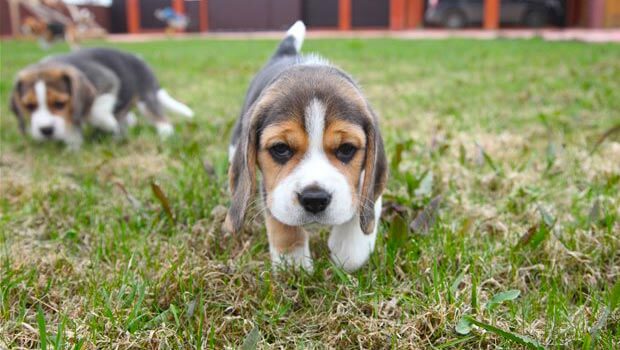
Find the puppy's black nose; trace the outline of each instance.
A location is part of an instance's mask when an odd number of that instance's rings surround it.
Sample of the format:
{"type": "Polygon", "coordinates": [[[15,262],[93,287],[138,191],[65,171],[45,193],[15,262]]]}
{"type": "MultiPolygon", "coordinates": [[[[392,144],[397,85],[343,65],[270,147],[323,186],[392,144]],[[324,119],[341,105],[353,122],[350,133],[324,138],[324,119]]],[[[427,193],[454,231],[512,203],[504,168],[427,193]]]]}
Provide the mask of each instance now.
{"type": "Polygon", "coordinates": [[[298,194],[298,198],[300,203],[306,211],[316,214],[320,212],[324,211],[329,204],[331,200],[331,194],[330,194],[324,190],[317,187],[308,187],[298,194]]]}
{"type": "Polygon", "coordinates": [[[54,129],[52,126],[47,126],[49,127],[42,127],[41,126],[40,131],[44,136],[49,137],[53,135],[54,129]]]}

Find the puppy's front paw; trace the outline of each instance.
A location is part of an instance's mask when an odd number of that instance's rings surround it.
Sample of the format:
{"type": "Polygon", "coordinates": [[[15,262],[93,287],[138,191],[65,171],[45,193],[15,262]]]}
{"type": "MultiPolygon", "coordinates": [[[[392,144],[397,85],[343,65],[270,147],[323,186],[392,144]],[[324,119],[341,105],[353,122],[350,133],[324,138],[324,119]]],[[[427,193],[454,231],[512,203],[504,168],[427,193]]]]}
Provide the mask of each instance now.
{"type": "Polygon", "coordinates": [[[294,248],[284,253],[280,253],[273,251],[271,252],[273,269],[278,270],[276,269],[294,268],[300,268],[308,272],[313,272],[313,263],[308,246],[302,246],[300,247],[294,248]]]}
{"type": "Polygon", "coordinates": [[[348,242],[332,235],[328,240],[328,244],[331,254],[331,258],[334,263],[335,264],[348,272],[354,272],[363,266],[367,261],[372,252],[373,248],[369,242],[364,242],[360,241],[356,242],[348,242]]]}
{"type": "Polygon", "coordinates": [[[374,248],[376,236],[376,228],[371,234],[364,234],[361,230],[359,224],[359,220],[355,219],[348,223],[338,226],[333,227],[327,243],[331,253],[331,258],[334,263],[348,272],[354,272],[363,266],[367,261],[374,248]]]}
{"type": "Polygon", "coordinates": [[[166,139],[170,137],[174,133],[174,129],[172,125],[171,124],[166,122],[161,122],[163,123],[156,123],[157,132],[161,139],[166,139]]]}

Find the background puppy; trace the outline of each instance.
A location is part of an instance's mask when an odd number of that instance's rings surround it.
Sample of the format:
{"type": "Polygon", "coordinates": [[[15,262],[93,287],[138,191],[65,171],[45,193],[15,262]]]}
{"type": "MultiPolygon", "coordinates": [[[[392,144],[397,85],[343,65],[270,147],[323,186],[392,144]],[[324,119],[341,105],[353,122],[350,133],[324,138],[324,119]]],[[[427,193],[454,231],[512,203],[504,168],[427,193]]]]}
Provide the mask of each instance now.
{"type": "Polygon", "coordinates": [[[46,22],[39,20],[31,16],[25,19],[22,25],[22,31],[26,34],[35,35],[39,40],[39,45],[44,49],[49,49],[54,42],[66,41],[72,49],[76,49],[77,45],[74,26],[57,21],[51,20],[53,21],[46,22]]]}
{"type": "Polygon", "coordinates": [[[262,173],[261,191],[273,265],[286,263],[312,270],[312,262],[305,225],[315,223],[332,226],[328,244],[334,261],[348,271],[356,270],[366,262],[374,247],[381,208],[381,196],[387,179],[386,160],[377,118],[355,82],[346,74],[317,56],[303,56],[299,54],[305,34],[305,25],[299,21],[291,27],[268,63],[257,75],[250,85],[240,117],[235,127],[229,149],[229,172],[232,201],[224,227],[236,232],[242,228],[245,212],[255,192],[257,170],[262,173]]]}
{"type": "Polygon", "coordinates": [[[60,140],[73,147],[79,146],[82,141],[81,127],[86,123],[119,136],[124,135],[128,126],[132,123],[130,111],[136,102],[141,112],[152,119],[161,137],[166,137],[173,133],[173,128],[167,119],[163,107],[188,117],[193,117],[193,112],[188,107],[172,98],[159,84],[153,72],[147,64],[137,56],[111,49],[92,48],[78,51],[74,53],[47,58],[20,71],[15,82],[11,98],[11,107],[18,119],[22,132],[28,132],[35,140],[60,140]]]}

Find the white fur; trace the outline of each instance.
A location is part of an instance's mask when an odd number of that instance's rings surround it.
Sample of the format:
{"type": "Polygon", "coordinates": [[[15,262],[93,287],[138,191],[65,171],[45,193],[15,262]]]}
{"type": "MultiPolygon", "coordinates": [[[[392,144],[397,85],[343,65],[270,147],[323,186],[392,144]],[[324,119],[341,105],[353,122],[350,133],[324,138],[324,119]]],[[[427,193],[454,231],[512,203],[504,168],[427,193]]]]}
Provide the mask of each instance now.
{"type": "Polygon", "coordinates": [[[229,164],[232,164],[236,150],[236,146],[231,144],[229,145],[228,154],[229,164]]]}
{"type": "Polygon", "coordinates": [[[272,265],[274,268],[289,267],[300,267],[309,272],[313,272],[313,263],[309,247],[309,238],[307,233],[305,233],[305,238],[302,246],[297,247],[285,253],[280,253],[275,250],[270,241],[270,252],[272,261],[272,265]]]}
{"type": "Polygon", "coordinates": [[[373,251],[375,244],[379,220],[381,213],[382,203],[382,199],[380,196],[375,203],[374,209],[375,221],[373,231],[366,236],[361,229],[359,215],[355,215],[353,219],[341,225],[334,226],[331,231],[328,241],[328,246],[331,252],[331,256],[334,263],[338,265],[348,272],[352,272],[358,269],[364,265],[373,251]]]}
{"type": "Polygon", "coordinates": [[[116,118],[113,113],[116,102],[116,95],[111,93],[107,93],[98,96],[94,101],[90,111],[90,116],[89,121],[91,125],[104,131],[111,132],[116,135],[120,135],[120,127],[116,118]]]}
{"type": "Polygon", "coordinates": [[[286,34],[288,36],[293,36],[295,43],[295,47],[297,52],[300,52],[301,49],[304,41],[306,31],[306,27],[303,21],[299,20],[293,24],[289,29],[286,34]]]}
{"type": "Polygon", "coordinates": [[[325,124],[325,106],[319,101],[314,98],[306,109],[305,113],[306,127],[309,137],[309,147],[304,159],[299,164],[293,172],[280,181],[268,198],[267,204],[272,215],[282,223],[292,226],[298,226],[313,223],[317,223],[325,225],[339,225],[351,220],[356,212],[352,196],[354,190],[350,188],[346,177],[330,163],[323,149],[323,135],[325,124]],[[296,195],[309,186],[317,186],[331,194],[331,201],[325,211],[315,214],[306,211],[300,204],[296,195]]]}
{"type": "Polygon", "coordinates": [[[141,115],[142,114],[144,116],[148,116],[149,114],[148,109],[147,111],[146,105],[144,102],[140,101],[138,101],[136,105],[141,115]]]}
{"type": "Polygon", "coordinates": [[[319,66],[326,66],[330,65],[330,62],[326,59],[319,55],[315,53],[311,53],[306,55],[301,56],[297,59],[297,63],[302,65],[319,66]]]}
{"type": "Polygon", "coordinates": [[[167,122],[156,122],[155,125],[158,133],[161,139],[165,139],[171,136],[174,132],[174,128],[173,128],[172,124],[171,124],[167,122]]]}
{"type": "Polygon", "coordinates": [[[130,112],[127,113],[126,120],[125,122],[128,127],[132,127],[136,125],[137,123],[137,119],[135,113],[130,111],[130,112]]]}
{"type": "Polygon", "coordinates": [[[157,98],[160,103],[167,109],[171,111],[189,118],[191,118],[194,116],[194,112],[190,108],[184,104],[176,100],[169,95],[166,90],[160,89],[157,93],[157,98]]]}
{"type": "Polygon", "coordinates": [[[75,136],[73,135],[74,131],[71,125],[67,125],[65,119],[61,116],[53,114],[49,109],[47,105],[47,89],[44,81],[38,80],[34,86],[35,93],[37,101],[37,109],[32,113],[31,118],[30,130],[32,137],[36,140],[43,140],[47,139],[60,140],[67,142],[67,143],[74,142],[75,136]],[[49,138],[42,134],[41,128],[53,127],[53,133],[49,138]]]}

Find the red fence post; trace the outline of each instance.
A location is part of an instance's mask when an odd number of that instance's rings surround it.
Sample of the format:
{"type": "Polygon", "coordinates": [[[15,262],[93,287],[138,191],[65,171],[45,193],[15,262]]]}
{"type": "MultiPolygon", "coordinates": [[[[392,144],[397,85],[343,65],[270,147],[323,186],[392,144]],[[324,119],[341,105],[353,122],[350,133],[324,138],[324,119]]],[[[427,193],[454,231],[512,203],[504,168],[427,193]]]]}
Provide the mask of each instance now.
{"type": "Polygon", "coordinates": [[[200,0],[199,3],[199,10],[200,28],[200,32],[204,32],[208,31],[208,5],[207,0],[200,0]]]}
{"type": "Polygon", "coordinates": [[[484,29],[498,29],[499,27],[500,2],[501,0],[485,0],[484,13],[484,29]]]}
{"type": "Polygon", "coordinates": [[[339,29],[342,30],[350,30],[351,28],[351,0],[339,0],[339,8],[338,6],[339,14],[339,29]]]}
{"type": "Polygon", "coordinates": [[[424,0],[407,0],[406,12],[406,16],[405,27],[408,28],[416,28],[421,25],[423,21],[424,9],[424,0]]]}
{"type": "Polygon", "coordinates": [[[126,0],[127,28],[129,33],[138,33],[140,30],[140,21],[139,0],[126,0]]]}
{"type": "Polygon", "coordinates": [[[405,15],[404,17],[405,9],[405,0],[390,0],[390,30],[400,30],[404,28],[404,23],[405,15]]]}

